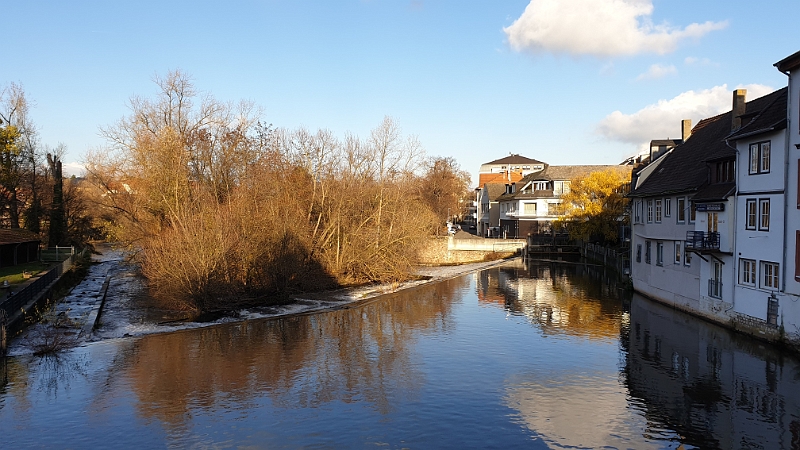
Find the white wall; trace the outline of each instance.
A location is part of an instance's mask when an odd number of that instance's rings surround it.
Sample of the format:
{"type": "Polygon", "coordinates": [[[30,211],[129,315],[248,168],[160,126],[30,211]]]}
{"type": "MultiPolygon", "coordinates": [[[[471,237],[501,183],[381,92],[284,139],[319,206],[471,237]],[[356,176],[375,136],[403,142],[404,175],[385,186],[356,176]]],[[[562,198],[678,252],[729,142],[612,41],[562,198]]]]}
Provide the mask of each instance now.
{"type": "Polygon", "coordinates": [[[739,140],[737,146],[739,156],[737,162],[736,235],[735,274],[732,279],[735,283],[734,300],[734,311],[767,320],[767,298],[781,289],[764,286],[763,262],[780,263],[780,278],[783,279],[784,265],[784,222],[785,202],[784,195],[786,162],[785,151],[786,145],[785,130],[763,134],[739,140]],[[750,174],[749,165],[750,144],[769,140],[771,149],[770,172],[761,174],[750,174]],[[747,229],[748,210],[747,205],[748,200],[756,202],[756,210],[760,213],[760,201],[769,200],[770,209],[769,230],[760,230],[760,214],[756,218],[756,230],[747,229]],[[746,285],[742,281],[741,267],[743,259],[755,261],[757,273],[755,286],[746,285]]]}
{"type": "Polygon", "coordinates": [[[656,299],[677,305],[697,309],[699,305],[700,279],[700,259],[695,255],[691,255],[691,265],[685,266],[686,253],[683,247],[687,232],[695,229],[695,223],[690,223],[688,209],[683,223],[678,223],[677,196],[660,197],[660,199],[671,199],[671,212],[669,216],[662,214],[661,223],[655,222],[655,214],[651,223],[647,223],[647,214],[646,199],[634,199],[633,208],[641,207],[642,214],[638,223],[634,218],[632,230],[631,274],[635,290],[656,299]],[[657,265],[657,246],[660,241],[664,247],[663,265],[657,265]],[[681,263],[675,264],[675,242],[681,243],[681,263]],[[651,264],[646,263],[646,242],[651,241],[651,264]],[[637,262],[637,249],[641,244],[641,260],[637,262]]]}

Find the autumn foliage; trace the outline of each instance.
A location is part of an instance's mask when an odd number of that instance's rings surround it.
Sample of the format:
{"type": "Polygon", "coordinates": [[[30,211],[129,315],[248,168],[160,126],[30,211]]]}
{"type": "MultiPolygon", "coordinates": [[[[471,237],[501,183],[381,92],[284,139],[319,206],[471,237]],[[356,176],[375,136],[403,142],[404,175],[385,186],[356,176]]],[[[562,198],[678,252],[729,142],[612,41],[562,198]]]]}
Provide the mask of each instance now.
{"type": "Polygon", "coordinates": [[[157,295],[183,307],[202,311],[275,301],[292,293],[354,283],[395,281],[408,277],[420,246],[439,222],[430,205],[419,194],[426,172],[421,146],[415,138],[402,136],[397,125],[388,117],[365,139],[350,135],[340,140],[327,131],[275,129],[263,123],[256,108],[249,103],[229,104],[198,94],[186,76],[177,71],[158,81],[160,92],[155,100],[133,98],[131,115],[103,131],[110,146],[92,155],[87,168],[107,211],[113,212],[114,219],[106,225],[111,236],[130,245],[157,295]]]}
{"type": "Polygon", "coordinates": [[[593,239],[601,240],[605,242],[616,242],[619,234],[619,227],[625,211],[627,189],[629,184],[629,175],[622,171],[610,169],[603,171],[595,172],[571,180],[569,191],[562,196],[562,202],[560,206],[562,215],[556,222],[556,226],[567,229],[572,239],[588,240],[593,239]]]}

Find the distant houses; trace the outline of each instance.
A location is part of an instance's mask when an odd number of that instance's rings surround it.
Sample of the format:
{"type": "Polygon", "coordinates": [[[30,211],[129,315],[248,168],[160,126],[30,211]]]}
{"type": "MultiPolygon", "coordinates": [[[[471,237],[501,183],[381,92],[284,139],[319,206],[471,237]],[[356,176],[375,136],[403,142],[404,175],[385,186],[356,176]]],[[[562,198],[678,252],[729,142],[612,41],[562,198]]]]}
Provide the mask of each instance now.
{"type": "Polygon", "coordinates": [[[631,275],[635,290],[652,298],[761,337],[790,340],[800,345],[800,193],[797,188],[800,166],[800,56],[799,52],[775,64],[778,69],[789,76],[788,86],[757,99],[746,101],[746,90],[733,91],[731,112],[701,120],[689,134],[683,121],[683,140],[634,172],[632,179],[631,205],[632,237],[631,275]]]}
{"type": "Polygon", "coordinates": [[[509,238],[525,237],[529,234],[550,233],[552,222],[559,217],[558,205],[561,201],[561,196],[569,191],[570,182],[577,177],[604,170],[616,170],[629,175],[632,166],[614,165],[586,165],[552,166],[544,162],[516,155],[512,155],[482,165],[479,175],[481,182],[476,194],[478,234],[485,237],[501,236],[509,238]]]}

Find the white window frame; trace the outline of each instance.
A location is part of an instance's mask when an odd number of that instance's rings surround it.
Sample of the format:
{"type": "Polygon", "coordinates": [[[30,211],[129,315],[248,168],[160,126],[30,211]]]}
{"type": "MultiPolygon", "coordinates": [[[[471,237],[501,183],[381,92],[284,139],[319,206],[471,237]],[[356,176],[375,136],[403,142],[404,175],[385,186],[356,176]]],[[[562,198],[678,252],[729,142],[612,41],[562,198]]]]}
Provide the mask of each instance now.
{"type": "Polygon", "coordinates": [[[671,198],[665,198],[664,201],[664,217],[671,217],[671,198]]]}
{"type": "Polygon", "coordinates": [[[682,264],[681,263],[681,241],[675,241],[674,246],[675,250],[674,257],[674,263],[678,265],[682,264]]]}
{"type": "Polygon", "coordinates": [[[647,223],[652,223],[653,221],[653,201],[654,200],[651,199],[647,200],[647,223]]]}
{"type": "Polygon", "coordinates": [[[739,284],[741,285],[755,287],[757,278],[756,261],[754,260],[743,258],[739,258],[739,284]]]}
{"type": "Polygon", "coordinates": [[[758,231],[769,231],[770,219],[770,199],[759,199],[758,212],[759,212],[758,227],[758,231]]]}
{"type": "Polygon", "coordinates": [[[761,261],[761,269],[760,288],[765,289],[778,290],[780,285],[779,273],[780,268],[778,263],[766,261],[761,261]]]}
{"type": "Polygon", "coordinates": [[[749,149],[749,175],[758,174],[769,173],[771,164],[771,146],[770,141],[764,141],[750,144],[749,149]]]}
{"type": "Polygon", "coordinates": [[[652,248],[651,241],[646,241],[645,244],[645,263],[647,264],[651,264],[651,250],[652,248]]]}
{"type": "Polygon", "coordinates": [[[687,215],[686,206],[686,197],[679,197],[676,199],[677,217],[677,223],[685,223],[687,215]]]}
{"type": "Polygon", "coordinates": [[[661,223],[662,221],[663,207],[663,200],[661,199],[656,199],[655,202],[655,222],[657,223],[661,223]]]}
{"type": "Polygon", "coordinates": [[[758,223],[758,210],[757,199],[747,199],[746,202],[745,215],[746,213],[745,224],[745,230],[756,230],[758,223]]]}

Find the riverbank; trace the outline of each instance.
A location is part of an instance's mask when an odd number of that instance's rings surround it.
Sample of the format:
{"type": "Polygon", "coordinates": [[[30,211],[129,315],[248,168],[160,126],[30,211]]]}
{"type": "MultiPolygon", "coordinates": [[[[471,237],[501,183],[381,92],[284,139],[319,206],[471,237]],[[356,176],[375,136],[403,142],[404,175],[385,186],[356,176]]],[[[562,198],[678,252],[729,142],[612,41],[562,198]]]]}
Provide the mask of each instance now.
{"type": "Polygon", "coordinates": [[[458,265],[436,266],[419,266],[415,272],[418,278],[401,283],[369,285],[293,295],[291,303],[265,307],[256,307],[233,311],[214,317],[195,320],[178,311],[165,310],[158,307],[147,294],[146,282],[136,266],[126,263],[122,251],[110,245],[100,245],[85,278],[45,315],[44,319],[28,327],[10,343],[9,354],[16,355],[42,352],[43,343],[50,347],[52,340],[58,338],[59,348],[74,347],[97,341],[164,333],[254,319],[278,318],[349,307],[388,294],[444,280],[505,263],[507,259],[458,265]]]}

